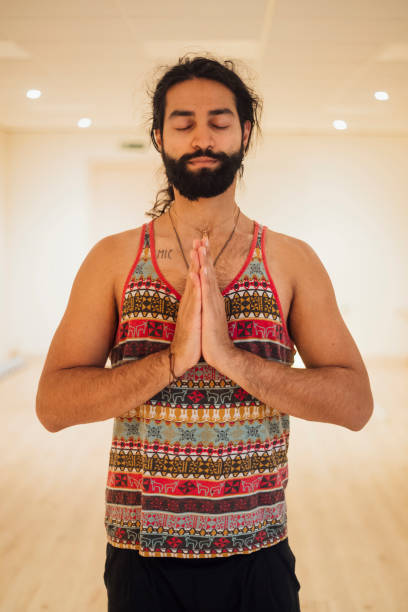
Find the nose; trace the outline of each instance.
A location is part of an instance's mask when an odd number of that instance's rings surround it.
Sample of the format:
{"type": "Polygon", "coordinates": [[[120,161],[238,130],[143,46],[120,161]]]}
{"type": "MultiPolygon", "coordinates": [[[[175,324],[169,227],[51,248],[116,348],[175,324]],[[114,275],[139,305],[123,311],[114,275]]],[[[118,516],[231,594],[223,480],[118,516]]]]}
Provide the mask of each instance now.
{"type": "Polygon", "coordinates": [[[214,148],[215,143],[213,134],[211,130],[208,126],[204,125],[196,125],[192,133],[192,139],[191,143],[194,148],[200,149],[205,152],[208,148],[214,148]]]}

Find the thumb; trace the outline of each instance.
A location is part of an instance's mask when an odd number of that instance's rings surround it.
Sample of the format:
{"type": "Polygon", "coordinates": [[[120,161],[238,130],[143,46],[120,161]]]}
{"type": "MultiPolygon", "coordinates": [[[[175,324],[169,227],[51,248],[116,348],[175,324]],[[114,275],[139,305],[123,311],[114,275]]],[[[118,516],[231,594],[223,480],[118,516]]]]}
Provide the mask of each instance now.
{"type": "Polygon", "coordinates": [[[191,283],[196,287],[200,287],[199,268],[199,261],[197,251],[193,248],[190,252],[190,264],[187,281],[191,283]]]}

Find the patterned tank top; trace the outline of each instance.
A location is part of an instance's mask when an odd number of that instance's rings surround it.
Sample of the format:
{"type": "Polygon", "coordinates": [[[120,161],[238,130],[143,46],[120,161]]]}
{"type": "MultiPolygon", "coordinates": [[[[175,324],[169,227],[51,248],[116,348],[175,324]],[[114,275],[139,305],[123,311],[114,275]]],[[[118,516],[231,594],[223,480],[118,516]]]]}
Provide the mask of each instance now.
{"type": "MultiPolygon", "coordinates": [[[[136,550],[144,557],[208,558],[227,557],[240,553],[251,553],[279,542],[287,537],[287,519],[285,493],[288,477],[289,416],[266,405],[209,365],[201,358],[199,362],[145,403],[114,419],[105,496],[105,525],[108,543],[116,547],[136,550]]],[[[168,347],[173,338],[181,296],[165,279],[156,263],[153,221],[143,226],[139,249],[124,286],[118,327],[110,357],[112,369],[168,347]]],[[[236,347],[289,366],[293,365],[296,350],[288,332],[275,286],[269,272],[264,250],[265,228],[254,221],[254,232],[249,254],[239,273],[223,291],[229,334],[236,347]]]]}

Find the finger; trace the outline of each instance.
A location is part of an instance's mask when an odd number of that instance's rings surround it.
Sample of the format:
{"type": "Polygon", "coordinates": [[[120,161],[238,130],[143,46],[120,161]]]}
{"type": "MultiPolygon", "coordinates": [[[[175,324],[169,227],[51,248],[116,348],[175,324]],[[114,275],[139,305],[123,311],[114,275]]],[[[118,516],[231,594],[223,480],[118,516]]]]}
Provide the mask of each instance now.
{"type": "Polygon", "coordinates": [[[205,265],[200,267],[199,272],[200,279],[201,283],[201,287],[203,300],[206,300],[208,295],[209,286],[208,271],[207,267],[205,265]]]}
{"type": "Polygon", "coordinates": [[[207,247],[201,246],[198,250],[199,255],[200,259],[200,264],[204,271],[204,274],[209,277],[211,283],[217,284],[215,270],[214,266],[207,247]]]}
{"type": "Polygon", "coordinates": [[[193,249],[191,255],[191,259],[193,266],[194,272],[198,274],[200,265],[199,258],[197,250],[193,249]]]}
{"type": "Polygon", "coordinates": [[[197,265],[197,253],[195,249],[191,249],[190,252],[190,258],[189,273],[196,273],[198,272],[197,265]]]}
{"type": "Polygon", "coordinates": [[[208,256],[210,252],[208,239],[207,237],[203,237],[200,241],[199,248],[198,246],[198,250],[199,252],[200,248],[203,248],[205,253],[206,253],[208,256]]]}
{"type": "Polygon", "coordinates": [[[190,261],[190,268],[189,275],[193,283],[196,287],[200,287],[199,268],[199,263],[197,251],[193,248],[190,253],[191,258],[190,261]]]}
{"type": "Polygon", "coordinates": [[[205,265],[207,261],[207,254],[206,247],[205,247],[201,245],[200,246],[197,251],[199,258],[200,266],[205,266],[205,265]]]}
{"type": "Polygon", "coordinates": [[[209,246],[209,239],[207,235],[204,235],[201,239],[200,241],[203,246],[209,246]]]}

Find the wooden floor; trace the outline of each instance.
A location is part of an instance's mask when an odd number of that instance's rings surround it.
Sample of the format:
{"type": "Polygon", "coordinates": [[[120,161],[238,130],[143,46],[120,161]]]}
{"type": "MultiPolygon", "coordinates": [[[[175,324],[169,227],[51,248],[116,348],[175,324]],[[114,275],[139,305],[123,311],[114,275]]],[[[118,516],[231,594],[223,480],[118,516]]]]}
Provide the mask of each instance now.
{"type": "MultiPolygon", "coordinates": [[[[408,608],[408,446],[407,442],[408,408],[408,360],[388,360],[384,363],[366,360],[375,400],[375,413],[362,432],[353,432],[341,427],[291,418],[291,436],[289,450],[289,482],[287,490],[289,542],[296,557],[296,574],[301,584],[300,595],[302,612],[406,612],[408,608]]],[[[43,363],[42,359],[31,359],[27,365],[0,380],[2,451],[0,520],[1,524],[0,610],[6,612],[105,612],[107,608],[106,590],[103,581],[105,557],[104,499],[113,421],[76,426],[51,435],[37,420],[34,406],[36,390],[43,363]]]]}

